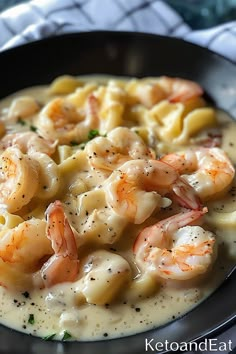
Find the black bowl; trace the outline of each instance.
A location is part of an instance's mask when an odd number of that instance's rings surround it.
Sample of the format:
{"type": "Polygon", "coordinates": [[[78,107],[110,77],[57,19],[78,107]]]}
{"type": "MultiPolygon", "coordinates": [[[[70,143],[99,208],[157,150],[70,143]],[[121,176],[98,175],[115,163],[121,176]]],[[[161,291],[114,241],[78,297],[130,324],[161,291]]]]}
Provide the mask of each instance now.
{"type": "MultiPolygon", "coordinates": [[[[115,32],[91,32],[87,33],[72,34],[46,39],[9,50],[0,54],[0,98],[18,90],[29,86],[48,83],[56,77],[63,74],[79,75],[92,74],[105,74],[142,77],[143,76],[157,76],[162,75],[177,76],[193,80],[200,83],[214,103],[236,117],[236,66],[222,57],[200,47],[178,39],[146,34],[115,32]]],[[[69,342],[65,343],[53,342],[46,342],[38,338],[23,334],[1,326],[0,331],[0,353],[40,353],[51,353],[110,354],[140,354],[145,352],[145,339],[149,340],[153,338],[152,346],[155,342],[181,342],[196,341],[210,336],[214,336],[232,325],[236,320],[235,294],[236,290],[236,273],[234,273],[213,294],[194,309],[182,317],[166,325],[150,331],[124,338],[95,342],[69,342]]]]}

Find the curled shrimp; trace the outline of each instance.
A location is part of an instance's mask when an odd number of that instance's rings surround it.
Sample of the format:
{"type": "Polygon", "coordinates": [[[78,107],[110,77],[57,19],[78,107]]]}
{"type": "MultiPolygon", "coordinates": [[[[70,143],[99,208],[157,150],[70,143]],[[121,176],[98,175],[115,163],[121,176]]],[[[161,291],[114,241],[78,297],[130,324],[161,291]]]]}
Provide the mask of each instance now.
{"type": "Polygon", "coordinates": [[[13,146],[17,146],[25,155],[26,153],[30,154],[34,152],[40,152],[44,153],[48,155],[52,155],[55,151],[55,150],[57,143],[56,141],[48,140],[41,137],[37,134],[33,132],[21,132],[23,133],[7,134],[0,142],[0,150],[4,150],[9,147],[13,146]]]}
{"type": "Polygon", "coordinates": [[[158,277],[168,279],[183,280],[187,280],[206,272],[208,268],[213,261],[216,255],[215,242],[215,236],[210,232],[205,230],[199,226],[187,226],[202,216],[207,211],[206,207],[205,209],[197,211],[192,210],[187,212],[178,214],[161,221],[154,225],[144,228],[138,236],[134,244],[133,250],[135,254],[135,259],[139,267],[144,271],[152,274],[158,277]]]}
{"type": "Polygon", "coordinates": [[[27,272],[34,272],[41,265],[41,261],[43,257],[48,256],[52,254],[52,250],[50,242],[46,236],[46,225],[45,221],[33,218],[33,219],[25,221],[21,223],[17,226],[11,229],[3,230],[0,234],[0,256],[1,260],[10,264],[18,267],[18,269],[23,270],[27,272]]]}
{"type": "Polygon", "coordinates": [[[65,98],[55,98],[46,105],[39,115],[39,119],[37,125],[39,129],[40,134],[46,139],[50,138],[58,139],[60,144],[67,143],[70,141],[75,139],[76,133],[76,129],[78,122],[83,119],[77,111],[75,106],[66,102],[65,98]]]}
{"type": "Polygon", "coordinates": [[[177,169],[184,179],[191,185],[202,200],[207,200],[220,195],[225,194],[230,187],[235,174],[235,170],[231,162],[224,151],[219,148],[213,147],[215,148],[201,148],[189,150],[184,152],[168,154],[161,158],[161,161],[165,162],[177,169]]]}
{"type": "Polygon", "coordinates": [[[158,207],[165,207],[170,205],[170,200],[169,202],[162,196],[173,195],[180,205],[193,209],[199,209],[200,205],[199,201],[194,192],[193,188],[181,179],[175,169],[167,164],[156,160],[133,160],[125,163],[118,169],[112,173],[105,183],[106,200],[108,204],[117,214],[126,218],[130,221],[139,224],[146,220],[153,212],[158,207]]]}
{"type": "Polygon", "coordinates": [[[202,95],[203,94],[203,90],[202,89],[197,83],[192,81],[179,78],[174,78],[165,76],[158,78],[158,83],[165,92],[169,101],[172,102],[184,102],[188,100],[202,95]]]}
{"type": "Polygon", "coordinates": [[[166,99],[173,103],[178,102],[185,102],[191,99],[197,98],[203,94],[202,88],[196,83],[192,81],[178,78],[163,76],[154,80],[144,81],[139,82],[133,81],[128,89],[133,97],[139,100],[142,104],[148,108],[152,107],[159,102],[166,99]]]}
{"type": "Polygon", "coordinates": [[[45,287],[50,287],[53,285],[63,282],[71,282],[75,281],[78,273],[79,267],[78,255],[75,236],[64,212],[63,207],[60,201],[56,201],[51,203],[46,211],[47,225],[47,236],[51,243],[54,253],[42,267],[40,273],[45,287]]]}
{"type": "Polygon", "coordinates": [[[58,140],[60,144],[70,144],[72,141],[81,142],[88,140],[88,134],[90,130],[98,127],[99,122],[97,114],[97,100],[94,95],[91,94],[87,100],[87,105],[84,111],[82,110],[79,111],[76,106],[69,102],[64,98],[56,98],[48,103],[40,113],[37,125],[40,134],[46,139],[53,139],[58,140]]]}
{"type": "Polygon", "coordinates": [[[88,161],[93,168],[111,171],[121,165],[125,162],[131,159],[148,159],[155,158],[154,153],[149,149],[141,138],[136,133],[125,127],[117,127],[107,134],[107,137],[98,137],[86,144],[85,151],[89,157],[88,161]]]}
{"type": "Polygon", "coordinates": [[[0,281],[0,286],[10,289],[18,291],[24,291],[27,289],[31,289],[33,286],[33,279],[31,274],[29,273],[22,272],[18,267],[7,262],[4,262],[0,257],[0,270],[1,274],[0,281]]]}
{"type": "Polygon", "coordinates": [[[34,196],[37,190],[39,182],[38,173],[38,163],[30,158],[30,157],[24,154],[16,147],[8,147],[0,156],[0,203],[10,212],[15,212],[21,209],[25,205],[27,205],[34,196]]]}
{"type": "Polygon", "coordinates": [[[44,258],[50,256],[53,252],[50,241],[46,238],[46,223],[45,221],[34,218],[23,222],[11,229],[3,229],[0,233],[0,284],[5,287],[17,290],[21,290],[30,289],[33,285],[33,275],[42,265],[44,258]]]}
{"type": "Polygon", "coordinates": [[[24,119],[29,117],[33,115],[39,111],[41,107],[40,106],[36,99],[30,96],[20,96],[22,97],[15,98],[12,102],[8,110],[8,112],[7,116],[4,120],[11,121],[17,121],[18,118],[24,119]]]}

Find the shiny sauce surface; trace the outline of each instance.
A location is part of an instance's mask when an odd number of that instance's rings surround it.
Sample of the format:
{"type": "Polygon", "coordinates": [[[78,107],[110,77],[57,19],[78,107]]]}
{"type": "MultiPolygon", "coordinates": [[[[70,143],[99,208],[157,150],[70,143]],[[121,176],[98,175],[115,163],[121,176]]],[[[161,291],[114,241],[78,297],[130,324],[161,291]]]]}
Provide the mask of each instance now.
{"type": "MultiPolygon", "coordinates": [[[[236,211],[236,181],[234,177],[231,188],[224,195],[205,202],[208,209],[201,226],[215,234],[218,251],[216,259],[206,272],[192,279],[180,281],[176,280],[141,277],[139,268],[135,262],[132,246],[139,232],[146,226],[151,225],[174,214],[179,212],[179,208],[169,206],[160,209],[157,214],[153,213],[147,220],[140,224],[126,222],[124,227],[119,218],[112,221],[114,228],[106,232],[104,241],[94,241],[92,233],[88,235],[89,243],[84,243],[79,254],[81,261],[81,267],[77,283],[65,283],[57,284],[49,288],[28,288],[17,290],[12,287],[0,286],[0,323],[20,331],[41,337],[51,336],[55,339],[62,339],[66,332],[74,340],[98,340],[130,335],[154,328],[177,318],[199,304],[217,288],[223,281],[230,266],[236,262],[236,245],[235,222],[232,217],[236,211]],[[116,296],[106,303],[99,299],[96,303],[85,301],[80,289],[86,287],[83,281],[84,274],[88,274],[90,262],[89,258],[92,251],[99,257],[101,250],[107,254],[118,254],[130,264],[131,272],[131,281],[126,285],[121,282],[121,290],[116,296]],[[111,241],[114,230],[122,235],[116,238],[115,242],[111,241]],[[156,284],[153,291],[153,281],[156,284]]],[[[89,163],[82,149],[78,159],[78,171],[72,167],[72,174],[65,161],[74,156],[76,152],[72,144],[67,148],[63,148],[62,157],[55,155],[55,160],[57,164],[62,166],[63,190],[47,200],[36,201],[13,213],[24,220],[34,217],[44,219],[45,210],[48,204],[56,199],[62,200],[67,206],[66,212],[69,222],[80,233],[84,231],[88,218],[87,212],[90,216],[93,210],[104,206],[104,214],[106,211],[104,197],[98,190],[92,196],[93,204],[86,203],[84,190],[81,181],[81,193],[77,191],[72,197],[65,191],[74,189],[78,177],[87,184],[89,192],[104,181],[104,175],[90,173],[88,179],[89,163]],[[80,218],[73,212],[76,198],[76,208],[80,218]]],[[[226,152],[234,165],[236,164],[236,151],[235,147],[236,123],[223,112],[217,110],[217,127],[222,135],[221,148],[226,152]]],[[[23,90],[1,101],[0,106],[3,122],[13,100],[18,97],[29,96],[44,106],[53,98],[61,95],[49,93],[48,87],[37,87],[23,90]]],[[[156,149],[161,155],[174,151],[173,146],[167,142],[158,140],[156,149]]],[[[6,125],[9,133],[17,131],[25,131],[25,125],[19,124],[19,120],[6,125]]],[[[100,271],[100,277],[106,279],[107,275],[107,267],[100,271]]],[[[94,77],[90,81],[106,82],[107,78],[102,79],[94,77]]],[[[176,146],[176,151],[186,148],[186,144],[176,146]]],[[[29,119],[30,125],[35,126],[35,116],[29,119]]],[[[134,125],[131,118],[125,122],[127,126],[134,125]]],[[[198,137],[204,136],[204,129],[198,133],[198,137]]],[[[114,258],[113,264],[115,270],[118,266],[114,258]]],[[[119,79],[118,87],[122,87],[122,80],[119,79]]],[[[89,298],[89,289],[85,295],[89,298]]],[[[99,282],[97,288],[102,287],[99,282]]]]}

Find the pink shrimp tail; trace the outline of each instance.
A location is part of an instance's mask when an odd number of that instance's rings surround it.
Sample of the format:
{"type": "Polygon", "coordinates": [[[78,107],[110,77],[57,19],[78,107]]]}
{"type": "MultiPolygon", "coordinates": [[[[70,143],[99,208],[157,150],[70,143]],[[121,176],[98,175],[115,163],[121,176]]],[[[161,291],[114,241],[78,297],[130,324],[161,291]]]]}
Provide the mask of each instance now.
{"type": "Polygon", "coordinates": [[[177,214],[170,217],[166,219],[162,220],[156,224],[145,228],[139,233],[133,245],[133,253],[136,254],[141,246],[146,242],[147,242],[150,236],[152,236],[155,226],[160,228],[167,229],[173,222],[178,225],[178,228],[180,228],[191,224],[197,220],[206,213],[208,212],[208,211],[207,207],[205,207],[200,210],[190,210],[186,212],[177,214]]]}
{"type": "Polygon", "coordinates": [[[188,209],[197,210],[201,210],[202,208],[202,204],[193,187],[180,177],[177,182],[174,186],[173,189],[173,193],[174,191],[173,197],[177,202],[180,205],[188,209]]]}
{"type": "Polygon", "coordinates": [[[197,83],[186,80],[176,80],[176,84],[175,82],[173,89],[173,93],[168,97],[169,102],[173,103],[180,102],[185,102],[193,98],[197,97],[202,96],[204,92],[203,90],[197,83]]]}
{"type": "Polygon", "coordinates": [[[90,94],[88,98],[87,105],[87,114],[88,118],[91,128],[97,128],[99,124],[99,118],[98,114],[99,108],[99,103],[97,98],[92,94],[90,94]]]}
{"type": "Polygon", "coordinates": [[[43,280],[44,286],[49,287],[56,284],[63,282],[71,282],[75,281],[79,270],[79,262],[78,258],[76,242],[75,238],[74,233],[64,212],[61,202],[57,200],[49,205],[46,212],[46,216],[48,225],[47,230],[47,237],[51,240],[52,246],[54,253],[42,267],[40,272],[43,280]]]}

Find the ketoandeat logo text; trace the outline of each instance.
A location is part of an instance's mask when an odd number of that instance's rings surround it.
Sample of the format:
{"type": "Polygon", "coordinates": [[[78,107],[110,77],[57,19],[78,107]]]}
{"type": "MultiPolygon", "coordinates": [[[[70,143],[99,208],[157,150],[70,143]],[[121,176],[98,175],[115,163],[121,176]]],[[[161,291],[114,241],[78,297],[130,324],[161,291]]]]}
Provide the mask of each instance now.
{"type": "Polygon", "coordinates": [[[175,351],[201,351],[224,352],[228,352],[232,351],[232,340],[229,340],[226,342],[219,341],[217,338],[209,339],[205,339],[204,341],[197,343],[199,342],[169,342],[167,339],[163,342],[155,341],[154,338],[150,339],[145,338],[145,350],[146,352],[150,352],[175,351]]]}

